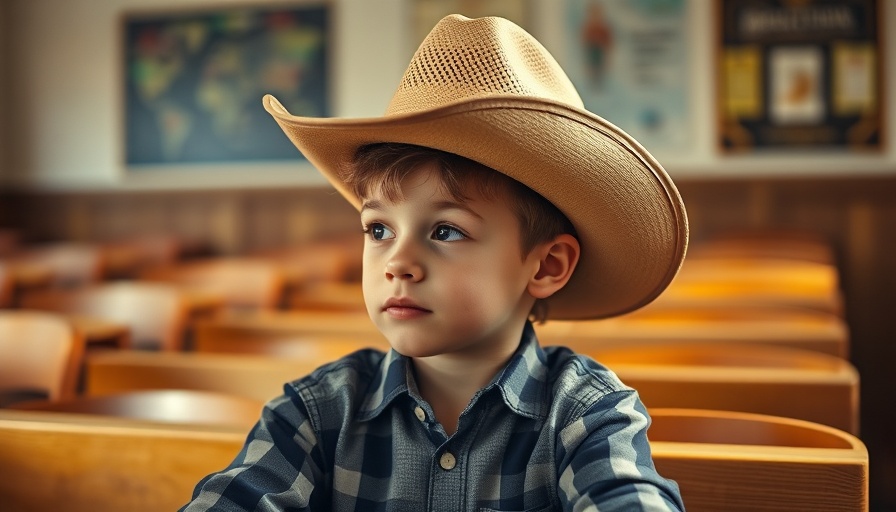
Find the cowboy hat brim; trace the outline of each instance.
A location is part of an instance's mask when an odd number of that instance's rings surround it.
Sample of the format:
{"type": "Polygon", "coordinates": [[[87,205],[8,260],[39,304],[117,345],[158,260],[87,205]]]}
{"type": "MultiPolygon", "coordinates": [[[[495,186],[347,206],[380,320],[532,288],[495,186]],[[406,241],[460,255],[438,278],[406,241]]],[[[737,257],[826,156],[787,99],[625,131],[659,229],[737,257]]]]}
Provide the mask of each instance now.
{"type": "Polygon", "coordinates": [[[370,143],[391,142],[419,145],[454,153],[484,164],[532,188],[558,207],[576,227],[581,248],[580,262],[568,284],[548,299],[548,319],[593,319],[622,315],[651,302],[664,290],[677,273],[687,248],[688,228],[683,202],[671,179],[649,153],[623,131],[593,113],[553,101],[516,95],[496,95],[409,113],[362,119],[300,117],[292,115],[272,96],[266,94],[262,103],[294,144],[348,201],[359,209],[360,201],[343,183],[340,172],[350,165],[358,148],[370,143]]]}

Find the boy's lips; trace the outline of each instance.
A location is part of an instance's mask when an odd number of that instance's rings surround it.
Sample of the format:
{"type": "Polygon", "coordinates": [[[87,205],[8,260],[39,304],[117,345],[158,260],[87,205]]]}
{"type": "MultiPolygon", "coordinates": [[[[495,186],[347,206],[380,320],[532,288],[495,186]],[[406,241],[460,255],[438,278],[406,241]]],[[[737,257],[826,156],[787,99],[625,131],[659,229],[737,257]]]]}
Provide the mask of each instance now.
{"type": "Polygon", "coordinates": [[[394,318],[401,319],[407,319],[416,318],[433,312],[421,306],[410,299],[406,298],[390,298],[385,303],[382,310],[394,318]]]}

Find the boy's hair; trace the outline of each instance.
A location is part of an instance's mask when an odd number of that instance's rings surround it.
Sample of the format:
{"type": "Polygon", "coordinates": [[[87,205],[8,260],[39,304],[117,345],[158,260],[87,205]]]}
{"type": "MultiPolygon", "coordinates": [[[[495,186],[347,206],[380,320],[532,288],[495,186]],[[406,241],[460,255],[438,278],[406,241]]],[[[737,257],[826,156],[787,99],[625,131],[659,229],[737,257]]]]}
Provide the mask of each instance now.
{"type": "MultiPolygon", "coordinates": [[[[351,168],[344,170],[343,179],[356,196],[363,199],[376,189],[392,202],[402,197],[401,185],[404,179],[424,165],[434,164],[446,192],[459,202],[469,199],[469,187],[473,187],[484,199],[497,199],[502,191],[506,191],[507,202],[519,222],[521,241],[521,256],[525,257],[536,245],[550,240],[561,234],[577,235],[574,226],[560,210],[545,198],[525,185],[489,167],[459,155],[421,146],[401,143],[377,143],[362,146],[357,150],[351,168]]],[[[531,313],[534,320],[543,321],[548,315],[543,301],[537,301],[531,313]]]]}

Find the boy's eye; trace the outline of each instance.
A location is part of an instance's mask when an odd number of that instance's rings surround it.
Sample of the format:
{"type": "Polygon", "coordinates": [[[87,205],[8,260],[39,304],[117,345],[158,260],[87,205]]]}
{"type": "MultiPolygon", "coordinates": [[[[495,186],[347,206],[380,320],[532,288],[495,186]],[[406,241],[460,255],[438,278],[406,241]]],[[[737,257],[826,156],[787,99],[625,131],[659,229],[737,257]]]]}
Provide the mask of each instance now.
{"type": "Polygon", "coordinates": [[[455,228],[448,225],[438,225],[435,229],[432,236],[434,240],[443,241],[455,241],[464,239],[466,236],[462,232],[455,228]]]}
{"type": "Polygon", "coordinates": [[[384,240],[394,238],[394,233],[388,228],[384,225],[380,223],[373,223],[367,227],[367,232],[372,239],[377,240],[384,240]]]}

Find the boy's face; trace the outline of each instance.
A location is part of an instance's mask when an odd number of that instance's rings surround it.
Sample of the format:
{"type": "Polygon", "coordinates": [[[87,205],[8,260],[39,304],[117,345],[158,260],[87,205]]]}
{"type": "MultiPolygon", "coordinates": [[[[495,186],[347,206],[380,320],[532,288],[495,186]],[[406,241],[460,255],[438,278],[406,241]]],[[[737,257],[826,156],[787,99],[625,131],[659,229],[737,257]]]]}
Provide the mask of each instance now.
{"type": "Polygon", "coordinates": [[[528,281],[538,272],[539,260],[532,252],[524,258],[521,254],[519,223],[503,196],[487,201],[470,189],[469,200],[459,202],[443,190],[437,173],[423,166],[402,183],[403,197],[392,203],[375,190],[365,199],[361,212],[361,220],[366,232],[363,260],[363,292],[369,315],[397,351],[409,357],[424,357],[451,353],[457,356],[486,357],[490,354],[506,354],[518,345],[524,322],[534,301],[527,291],[528,281]]]}

